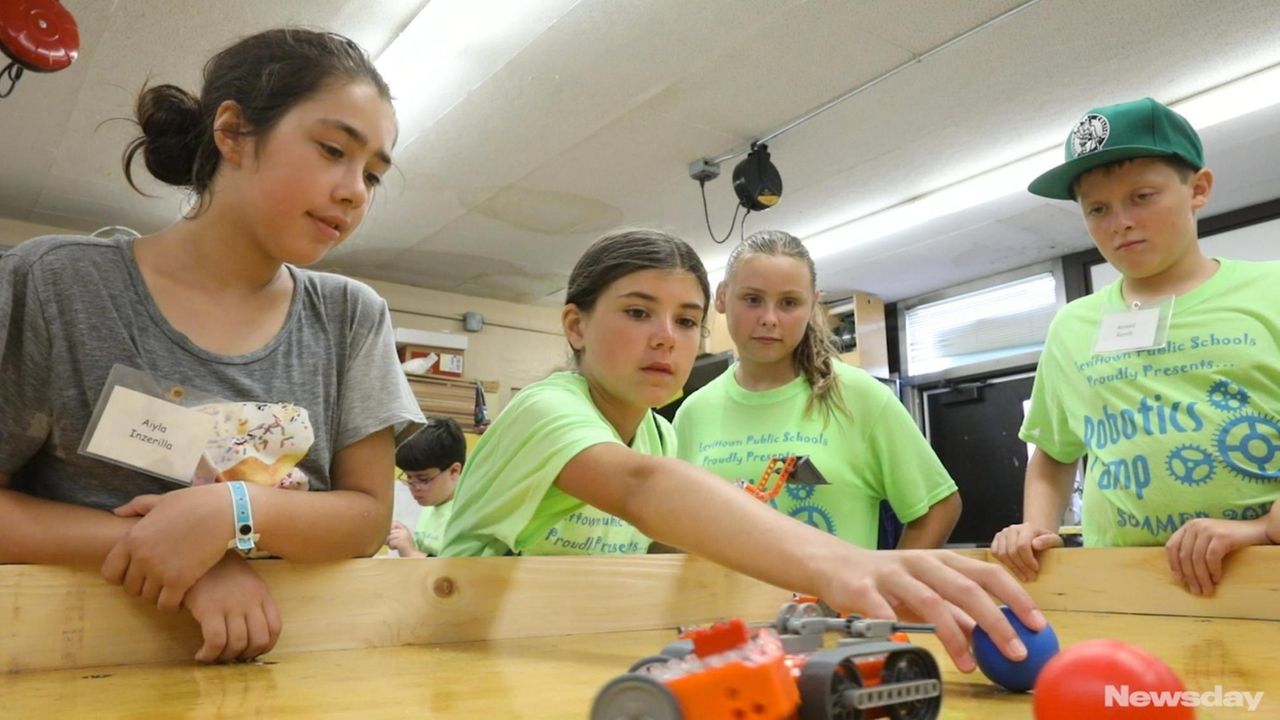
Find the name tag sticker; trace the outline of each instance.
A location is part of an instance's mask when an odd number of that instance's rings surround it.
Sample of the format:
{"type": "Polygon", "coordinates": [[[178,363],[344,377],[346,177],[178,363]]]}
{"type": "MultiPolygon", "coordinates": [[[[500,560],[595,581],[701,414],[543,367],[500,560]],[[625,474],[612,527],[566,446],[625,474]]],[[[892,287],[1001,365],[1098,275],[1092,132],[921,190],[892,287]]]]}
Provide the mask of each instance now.
{"type": "Polygon", "coordinates": [[[215,424],[213,417],[117,384],[100,404],[82,453],[135,468],[144,472],[185,484],[191,483],[215,424]]]}
{"type": "Polygon", "coordinates": [[[1167,345],[1175,298],[1171,295],[1147,302],[1134,304],[1127,310],[1102,313],[1093,352],[1098,354],[1159,348],[1167,345]]]}
{"type": "Polygon", "coordinates": [[[1154,347],[1160,318],[1159,309],[1153,308],[1108,314],[1101,317],[1094,353],[1101,353],[1150,348],[1154,347]]]}

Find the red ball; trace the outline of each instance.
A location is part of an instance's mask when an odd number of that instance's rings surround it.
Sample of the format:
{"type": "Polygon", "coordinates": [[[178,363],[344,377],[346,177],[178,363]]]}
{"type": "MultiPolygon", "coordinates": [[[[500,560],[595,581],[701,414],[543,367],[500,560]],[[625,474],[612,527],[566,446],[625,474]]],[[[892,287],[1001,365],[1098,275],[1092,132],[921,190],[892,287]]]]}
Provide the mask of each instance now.
{"type": "Polygon", "coordinates": [[[1194,708],[1185,704],[1185,687],[1176,674],[1158,658],[1144,649],[1117,640],[1097,639],[1077,643],[1062,651],[1044,666],[1034,686],[1034,715],[1037,720],[1095,720],[1151,718],[1161,720],[1192,720],[1195,716],[1194,708]]]}

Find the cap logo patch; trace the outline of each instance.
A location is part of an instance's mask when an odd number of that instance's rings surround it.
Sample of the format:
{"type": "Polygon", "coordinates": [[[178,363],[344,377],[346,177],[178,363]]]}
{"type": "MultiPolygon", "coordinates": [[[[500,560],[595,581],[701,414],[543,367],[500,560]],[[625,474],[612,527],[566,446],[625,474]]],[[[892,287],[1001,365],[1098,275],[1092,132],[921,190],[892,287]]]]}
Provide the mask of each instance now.
{"type": "Polygon", "coordinates": [[[1100,149],[1106,142],[1109,136],[1109,122],[1104,116],[1097,114],[1088,114],[1079,121],[1071,133],[1072,152],[1075,157],[1091,153],[1100,149]]]}

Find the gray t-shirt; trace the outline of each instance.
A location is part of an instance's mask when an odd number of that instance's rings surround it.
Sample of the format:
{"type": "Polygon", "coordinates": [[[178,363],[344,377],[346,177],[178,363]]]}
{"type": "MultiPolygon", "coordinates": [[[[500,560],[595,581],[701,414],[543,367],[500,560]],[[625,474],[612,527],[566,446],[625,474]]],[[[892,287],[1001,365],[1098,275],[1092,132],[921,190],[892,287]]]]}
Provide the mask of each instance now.
{"type": "Polygon", "coordinates": [[[310,490],[330,490],[330,464],[339,450],[379,430],[393,426],[398,443],[420,428],[423,418],[398,364],[387,304],[366,285],[340,276],[289,267],[295,285],[286,321],[276,337],[254,353],[227,357],[203,350],[169,324],[152,299],[134,259],[132,240],[53,236],[29,240],[0,257],[0,471],[14,474],[14,489],[54,500],[106,509],[123,504],[138,494],[170,491],[179,485],[78,453],[81,441],[112,366],[120,364],[228,401],[291,403],[306,409],[316,438],[297,467],[310,477],[310,490]]]}

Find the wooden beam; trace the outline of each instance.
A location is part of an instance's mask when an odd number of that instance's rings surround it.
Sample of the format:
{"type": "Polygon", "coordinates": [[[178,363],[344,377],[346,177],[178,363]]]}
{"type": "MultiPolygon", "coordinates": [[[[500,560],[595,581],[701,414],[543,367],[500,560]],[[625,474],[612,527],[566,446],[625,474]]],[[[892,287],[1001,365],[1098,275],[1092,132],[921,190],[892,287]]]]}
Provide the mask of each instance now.
{"type": "MultiPolygon", "coordinates": [[[[1024,585],[1040,607],[1044,610],[1260,620],[1280,620],[1280,546],[1254,546],[1232,553],[1224,562],[1224,578],[1212,597],[1195,596],[1174,580],[1163,547],[1115,548],[1059,548],[1039,554],[1041,569],[1038,579],[1024,585]]],[[[954,552],[974,559],[991,560],[986,549],[959,549],[954,552]]]]}
{"type": "MultiPolygon", "coordinates": [[[[668,628],[734,616],[770,618],[789,594],[695,557],[675,555],[618,559],[602,557],[553,558],[373,559],[304,566],[268,559],[253,564],[268,583],[280,609],[285,627],[276,651],[297,652],[668,628]]],[[[10,565],[0,567],[0,672],[189,660],[200,644],[198,627],[186,612],[166,616],[104,582],[95,571],[59,567],[10,565]]]]}
{"type": "Polygon", "coordinates": [[[1063,548],[1041,553],[1041,576],[1025,586],[1042,609],[1057,610],[1195,617],[1280,620],[1280,546],[1259,546],[1244,549],[1228,556],[1224,568],[1224,578],[1212,597],[1194,596],[1174,580],[1163,547],[1129,548],[1063,548]]]}
{"type": "MultiPolygon", "coordinates": [[[[277,651],[299,652],[670,628],[733,616],[755,619],[771,618],[788,594],[692,556],[655,556],[631,558],[486,558],[407,560],[375,559],[301,566],[280,561],[254,561],[280,606],[285,629],[277,651]]],[[[0,672],[189,660],[199,645],[198,629],[187,614],[163,615],[102,581],[92,570],[16,565],[0,567],[0,672]]],[[[1061,549],[1042,554],[1042,576],[1026,587],[1045,610],[1221,618],[1280,620],[1280,547],[1254,547],[1235,553],[1228,559],[1225,581],[1212,598],[1194,597],[1172,580],[1162,548],[1104,549],[1061,549]]],[[[983,558],[981,550],[963,554],[983,558]]]]}

